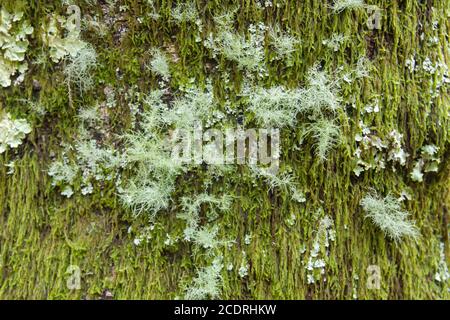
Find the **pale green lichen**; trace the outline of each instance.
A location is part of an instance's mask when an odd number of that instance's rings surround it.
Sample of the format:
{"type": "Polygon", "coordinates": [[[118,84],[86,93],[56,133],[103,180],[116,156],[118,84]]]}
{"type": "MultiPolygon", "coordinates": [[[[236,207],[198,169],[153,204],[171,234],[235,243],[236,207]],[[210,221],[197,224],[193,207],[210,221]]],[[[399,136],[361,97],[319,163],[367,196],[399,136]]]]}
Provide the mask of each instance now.
{"type": "Polygon", "coordinates": [[[345,10],[350,9],[348,10],[354,9],[358,9],[365,8],[366,6],[365,2],[362,0],[335,0],[333,4],[333,5],[332,9],[334,13],[339,13],[345,10]]]}
{"type": "Polygon", "coordinates": [[[279,86],[267,89],[259,87],[260,88],[249,88],[247,89],[249,100],[249,111],[253,112],[257,123],[265,127],[275,127],[280,128],[285,126],[290,127],[294,126],[299,107],[300,95],[299,90],[292,90],[279,86]]]}
{"type": "Polygon", "coordinates": [[[246,86],[241,94],[248,97],[249,105],[248,110],[253,113],[258,124],[268,127],[293,127],[297,122],[297,116],[299,113],[307,116],[314,120],[318,120],[323,119],[326,114],[332,114],[341,108],[341,99],[339,95],[339,81],[342,79],[332,79],[327,72],[323,70],[319,70],[319,66],[316,65],[309,69],[307,76],[307,84],[304,88],[290,89],[280,86],[275,86],[268,89],[257,87],[246,86]]]}
{"type": "Polygon", "coordinates": [[[353,170],[356,176],[358,176],[363,172],[372,169],[379,171],[386,168],[387,163],[390,163],[393,171],[397,170],[396,169],[395,165],[405,166],[409,155],[405,150],[403,143],[403,134],[401,134],[396,130],[392,130],[386,138],[382,139],[365,125],[361,120],[360,122],[361,133],[358,133],[355,137],[357,147],[354,153],[356,165],[353,170]]]}
{"type": "Polygon", "coordinates": [[[220,256],[216,257],[210,266],[200,269],[197,274],[197,277],[193,279],[191,284],[185,289],[185,294],[184,298],[190,300],[215,299],[219,297],[221,288],[222,282],[221,272],[223,268],[223,258],[220,256]]]}
{"type": "MultiPolygon", "coordinates": [[[[352,216],[354,201],[347,191],[357,191],[369,182],[379,188],[400,187],[394,191],[415,215],[428,239],[439,235],[441,220],[428,217],[441,211],[445,197],[438,187],[445,180],[446,128],[449,113],[445,109],[447,77],[436,70],[447,54],[437,49],[447,30],[440,3],[437,10],[408,1],[403,4],[381,2],[388,16],[400,10],[408,14],[389,17],[389,29],[370,32],[362,25],[366,13],[343,14],[338,18],[325,14],[327,3],[301,6],[283,1],[247,1],[228,25],[226,16],[211,23],[210,17],[224,8],[213,2],[197,9],[197,2],[118,1],[107,0],[105,4],[94,0],[74,1],[64,0],[53,6],[34,5],[31,18],[39,24],[48,12],[63,5],[82,4],[84,17],[93,16],[89,38],[99,52],[97,59],[105,64],[92,77],[95,88],[73,102],[88,105],[75,117],[66,102],[66,92],[45,79],[50,71],[57,81],[73,57],[70,53],[59,53],[61,66],[42,64],[33,69],[33,88],[4,90],[0,104],[14,115],[26,112],[38,130],[14,164],[0,171],[9,174],[0,193],[0,210],[8,222],[0,237],[7,240],[2,248],[3,274],[0,297],[43,298],[64,298],[116,298],[173,298],[176,284],[188,282],[191,270],[199,271],[184,293],[186,298],[220,298],[250,298],[397,298],[446,297],[446,274],[437,257],[425,257],[422,242],[400,254],[383,241],[358,232],[359,221],[352,216]],[[230,171],[209,164],[181,165],[171,160],[172,137],[177,128],[190,130],[197,119],[205,127],[223,129],[237,124],[282,127],[281,174],[268,171],[249,174],[244,166],[230,165],[230,171]],[[336,159],[323,166],[312,161],[329,157],[334,142],[351,140],[361,118],[369,133],[360,133],[361,159],[378,170],[356,181],[351,176],[353,143],[341,144],[336,159]],[[75,139],[50,171],[62,194],[73,200],[58,199],[47,192],[47,179],[40,173],[46,168],[47,150],[57,151],[60,139],[75,139]],[[95,271],[79,290],[66,290],[64,280],[52,274],[63,274],[68,261],[95,271]],[[170,81],[160,81],[166,68],[145,68],[146,58],[135,55],[161,45],[170,58],[170,81]],[[419,171],[423,175],[429,157],[430,171],[443,170],[415,190],[406,188],[403,180],[415,162],[424,160],[419,171]],[[362,268],[375,261],[383,272],[383,290],[365,290],[362,268]],[[337,32],[353,36],[357,28],[359,34],[341,45],[336,55],[319,44],[321,40],[337,32]],[[31,107],[15,103],[24,91],[28,99],[47,108],[45,123],[31,107]],[[435,147],[409,161],[406,150],[412,153],[424,139],[435,141],[435,147]],[[401,58],[411,56],[413,49],[418,64],[405,74],[401,58]],[[236,47],[223,50],[220,32],[227,30],[236,47]],[[307,210],[320,204],[329,214],[311,218],[307,210]],[[359,59],[352,71],[352,59],[370,54],[375,72],[369,77],[369,59],[359,59]],[[272,25],[278,22],[284,31],[271,34],[260,21],[272,25]],[[311,26],[313,34],[297,24],[316,21],[319,14],[323,23],[311,26]],[[47,231],[45,223],[51,221],[52,232],[36,232],[35,224],[19,223],[26,219],[38,222],[39,231],[47,231]],[[211,32],[209,53],[198,40],[211,32]],[[308,131],[311,143],[298,145],[303,129],[308,131]],[[439,23],[428,32],[428,10],[439,23]],[[311,74],[303,74],[313,60],[322,62],[311,74]],[[55,259],[50,270],[38,268],[50,256],[55,259]],[[207,25],[207,32],[192,34],[192,26],[207,25]],[[29,249],[37,252],[35,264],[26,262],[29,249]],[[436,281],[411,281],[411,275],[430,280],[438,270],[436,281]],[[224,255],[220,263],[210,270],[212,257],[224,255]],[[45,253],[23,245],[24,241],[45,248],[45,253]],[[228,266],[224,286],[221,280],[222,263],[228,266]],[[134,216],[119,206],[117,193],[134,216]],[[201,79],[211,79],[211,85],[193,85],[201,79]],[[254,32],[264,36],[260,42],[250,40],[254,32]],[[331,248],[335,227],[340,240],[331,248]],[[308,193],[308,204],[301,205],[305,198],[300,189],[308,193]],[[128,222],[137,230],[126,234],[128,222]],[[235,248],[223,235],[237,240],[235,248]],[[104,91],[107,101],[95,101],[104,91]],[[52,283],[48,290],[31,290],[52,283]],[[391,254],[395,254],[398,263],[392,266],[391,254]],[[232,194],[235,204],[221,194],[232,194]],[[114,174],[123,174],[123,185],[114,174]],[[337,280],[348,284],[343,291],[337,280]],[[243,86],[252,90],[241,95],[243,86]],[[80,121],[84,127],[73,132],[80,121]],[[304,44],[295,42],[301,34],[304,44]],[[99,127],[99,118],[108,123],[99,127]],[[424,36],[414,34],[422,28],[424,36]],[[285,270],[294,270],[293,278],[285,270]],[[306,255],[299,263],[298,254],[306,255]],[[147,91],[157,86],[165,89],[147,91]],[[136,262],[130,270],[129,260],[136,262]]],[[[60,39],[67,37],[67,29],[58,21],[60,39]]],[[[25,55],[45,62],[34,49],[25,55]]],[[[1,155],[8,164],[13,153],[1,155]]],[[[214,148],[203,150],[214,157],[214,148]]]]}
{"type": "Polygon", "coordinates": [[[315,122],[308,125],[307,130],[303,133],[306,135],[310,135],[314,138],[315,142],[315,152],[319,159],[323,161],[327,159],[327,156],[330,150],[339,142],[340,134],[340,126],[336,125],[335,121],[324,118],[320,118],[315,122]]]}
{"type": "Polygon", "coordinates": [[[185,2],[181,2],[176,5],[172,10],[171,13],[171,17],[176,21],[179,23],[186,22],[196,22],[199,18],[199,14],[196,6],[195,1],[189,1],[185,2]]]}
{"type": "Polygon", "coordinates": [[[4,113],[3,116],[0,112],[0,154],[4,153],[8,148],[16,148],[21,145],[23,141],[27,134],[31,133],[31,127],[27,120],[23,119],[13,119],[9,113],[4,113]]]}
{"type": "Polygon", "coordinates": [[[334,33],[331,37],[322,41],[322,45],[323,44],[334,51],[335,52],[337,52],[340,48],[343,43],[347,41],[349,37],[346,36],[340,33],[334,33]]]}
{"type": "Polygon", "coordinates": [[[379,196],[376,192],[372,191],[363,198],[360,203],[365,213],[365,217],[370,219],[374,224],[384,232],[387,237],[397,242],[406,237],[410,237],[414,239],[418,239],[420,235],[419,229],[415,226],[413,221],[408,221],[409,212],[402,210],[400,204],[397,199],[389,195],[383,198],[379,196]]]}
{"type": "Polygon", "coordinates": [[[149,66],[151,71],[160,76],[166,81],[168,81],[170,77],[170,72],[168,60],[167,56],[160,50],[159,49],[155,49],[151,51],[152,57],[150,61],[150,66],[149,66]]]}
{"type": "Polygon", "coordinates": [[[184,197],[181,199],[182,209],[177,215],[178,218],[186,221],[186,227],[184,230],[184,239],[188,241],[192,240],[198,243],[202,244],[202,246],[212,248],[216,247],[219,243],[215,239],[215,235],[217,234],[217,230],[211,229],[210,230],[206,229],[200,230],[200,210],[202,205],[208,205],[207,216],[208,220],[211,221],[217,218],[219,212],[225,212],[231,208],[232,198],[228,195],[223,195],[222,197],[218,197],[205,193],[200,193],[193,198],[191,197],[184,197]],[[205,241],[209,239],[209,242],[205,241]]]}
{"type": "Polygon", "coordinates": [[[260,177],[264,179],[269,186],[271,190],[278,189],[285,193],[290,194],[292,200],[301,203],[307,201],[303,192],[299,191],[298,185],[295,181],[293,176],[287,173],[275,174],[266,169],[255,166],[250,167],[252,174],[256,177],[260,177]]]}
{"type": "Polygon", "coordinates": [[[301,43],[300,39],[286,32],[282,32],[279,27],[274,27],[276,28],[271,28],[269,32],[270,42],[273,47],[276,54],[276,59],[287,59],[288,65],[292,65],[292,54],[297,50],[297,46],[301,43]]]}
{"type": "Polygon", "coordinates": [[[15,83],[17,84],[23,81],[24,74],[28,68],[28,64],[25,60],[25,56],[28,49],[29,43],[27,37],[33,33],[33,26],[32,28],[27,20],[23,21],[23,12],[8,13],[3,7],[0,11],[0,85],[3,87],[9,87],[12,82],[12,77],[18,73],[20,75],[15,79],[15,83]]]}
{"type": "MultiPolygon", "coordinates": [[[[314,241],[310,250],[308,259],[305,261],[306,263],[305,269],[307,270],[307,283],[312,285],[324,277],[326,280],[325,271],[326,263],[328,259],[330,244],[335,241],[335,237],[334,222],[328,215],[326,215],[320,219],[318,228],[315,235],[314,241]]],[[[314,214],[318,217],[323,214],[323,210],[321,208],[314,214]]]]}
{"type": "Polygon", "coordinates": [[[99,138],[102,134],[104,124],[99,114],[98,107],[88,107],[80,110],[78,117],[82,122],[79,127],[75,143],[65,145],[61,159],[55,159],[50,165],[48,171],[48,175],[52,177],[52,186],[58,187],[62,190],[61,194],[67,197],[71,197],[74,193],[79,192],[83,195],[87,195],[93,193],[95,186],[99,187],[102,183],[113,182],[120,192],[121,176],[120,169],[124,167],[125,161],[123,155],[111,146],[96,140],[93,136],[93,130],[97,133],[96,137],[99,138]]]}
{"type": "Polygon", "coordinates": [[[437,155],[439,148],[434,145],[426,145],[421,148],[420,155],[422,156],[416,161],[412,171],[411,170],[410,176],[412,180],[418,182],[422,182],[423,180],[424,173],[434,172],[438,172],[439,168],[439,165],[441,161],[437,155]]]}
{"type": "Polygon", "coordinates": [[[51,16],[48,24],[43,27],[43,41],[50,49],[49,54],[53,62],[58,63],[62,59],[69,55],[74,59],[81,50],[88,44],[79,38],[81,31],[78,26],[69,19],[56,15],[51,16]],[[59,27],[65,31],[65,33],[61,32],[59,27]]]}
{"type": "Polygon", "coordinates": [[[445,247],[443,242],[442,241],[439,245],[439,249],[440,257],[439,262],[438,269],[434,276],[434,278],[437,282],[446,283],[450,278],[450,274],[446,260],[445,251],[445,247]]]}
{"type": "Polygon", "coordinates": [[[172,192],[174,191],[174,184],[169,181],[165,182],[146,182],[138,183],[138,179],[128,183],[121,195],[122,200],[124,205],[132,210],[136,216],[144,212],[153,216],[158,212],[168,207],[172,192]]]}
{"type": "Polygon", "coordinates": [[[87,44],[81,48],[77,51],[75,55],[70,55],[68,58],[68,62],[64,68],[64,72],[66,79],[67,84],[69,88],[74,83],[81,93],[85,92],[93,86],[93,78],[92,73],[97,64],[97,55],[95,49],[90,45],[87,44]]]}
{"type": "Polygon", "coordinates": [[[301,92],[300,107],[299,106],[301,112],[310,114],[316,117],[321,115],[326,112],[336,112],[341,106],[341,100],[339,93],[339,81],[342,79],[334,79],[325,71],[320,69],[319,65],[315,65],[308,71],[307,78],[307,87],[301,92]]]}
{"type": "Polygon", "coordinates": [[[232,27],[232,22],[234,13],[232,12],[215,18],[216,23],[218,24],[219,30],[216,35],[210,34],[208,38],[204,41],[205,46],[213,50],[214,56],[219,54],[223,55],[226,59],[230,60],[236,63],[241,70],[245,70],[251,72],[257,72],[262,75],[265,71],[266,67],[264,62],[265,58],[264,47],[264,42],[266,26],[262,23],[255,25],[250,25],[248,29],[248,36],[243,35],[235,32],[232,27]]]}

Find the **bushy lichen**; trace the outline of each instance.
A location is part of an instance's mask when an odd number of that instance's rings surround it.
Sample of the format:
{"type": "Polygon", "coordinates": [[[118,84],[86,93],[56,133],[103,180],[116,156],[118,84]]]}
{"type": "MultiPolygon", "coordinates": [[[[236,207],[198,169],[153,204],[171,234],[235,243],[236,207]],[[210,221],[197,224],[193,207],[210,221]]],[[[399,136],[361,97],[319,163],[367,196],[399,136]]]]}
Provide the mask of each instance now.
{"type": "Polygon", "coordinates": [[[205,267],[198,271],[197,277],[193,279],[193,280],[189,287],[187,287],[184,298],[190,300],[214,299],[219,297],[222,278],[220,273],[223,268],[222,258],[217,256],[212,263],[211,266],[205,267]]]}
{"type": "Polygon", "coordinates": [[[31,131],[31,127],[27,120],[23,119],[13,119],[9,113],[0,114],[0,154],[4,153],[8,148],[17,148],[21,144],[23,140],[31,131]]]}
{"type": "Polygon", "coordinates": [[[205,47],[212,49],[214,56],[221,54],[227,59],[232,61],[237,64],[240,69],[252,72],[256,72],[263,75],[266,69],[265,64],[264,41],[266,26],[262,23],[255,25],[250,25],[248,29],[249,33],[248,38],[244,35],[235,32],[232,27],[232,20],[235,12],[229,12],[215,19],[219,29],[216,35],[210,34],[208,38],[204,41],[205,47]]]}
{"type": "Polygon", "coordinates": [[[151,71],[160,76],[166,81],[168,81],[170,77],[170,73],[168,60],[166,56],[162,51],[158,49],[155,49],[151,51],[152,57],[150,61],[150,66],[151,71]]]}
{"type": "Polygon", "coordinates": [[[69,88],[74,83],[81,93],[85,92],[93,86],[93,69],[95,69],[97,62],[97,55],[95,49],[89,45],[85,45],[77,51],[75,55],[70,55],[67,63],[64,68],[64,73],[66,77],[66,81],[69,88]]]}
{"type": "Polygon", "coordinates": [[[366,5],[364,1],[365,0],[335,0],[332,8],[335,13],[339,13],[347,9],[357,9],[364,8],[366,5]]]}

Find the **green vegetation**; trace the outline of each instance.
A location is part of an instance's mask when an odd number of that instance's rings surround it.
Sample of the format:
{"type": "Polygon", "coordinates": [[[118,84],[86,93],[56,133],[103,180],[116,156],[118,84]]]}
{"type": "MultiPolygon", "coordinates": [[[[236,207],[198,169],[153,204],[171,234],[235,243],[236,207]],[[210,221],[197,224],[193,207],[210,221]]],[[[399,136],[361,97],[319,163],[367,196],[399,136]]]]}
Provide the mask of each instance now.
{"type": "Polygon", "coordinates": [[[0,142],[0,298],[93,299],[223,298],[228,299],[397,299],[449,298],[448,267],[449,258],[448,223],[450,161],[449,58],[449,1],[303,1],[290,0],[209,2],[204,1],[108,0],[38,1],[6,0],[2,2],[0,32],[0,142]],[[279,172],[255,165],[214,165],[203,162],[181,163],[171,157],[178,129],[191,130],[199,120],[205,129],[279,127],[280,133],[279,172]],[[369,265],[381,268],[380,290],[366,287],[369,265]],[[75,291],[67,287],[72,265],[81,269],[81,288],[75,291]],[[375,5],[381,9],[380,29],[368,29],[369,9],[375,5]],[[80,6],[80,25],[70,9],[68,5],[80,6]]]}
{"type": "Polygon", "coordinates": [[[375,225],[376,225],[389,237],[396,241],[400,241],[404,237],[418,238],[419,232],[415,226],[410,222],[406,220],[409,214],[406,212],[401,210],[398,200],[389,195],[382,200],[377,194],[368,194],[361,200],[361,204],[365,212],[365,216],[371,219],[375,225]]]}

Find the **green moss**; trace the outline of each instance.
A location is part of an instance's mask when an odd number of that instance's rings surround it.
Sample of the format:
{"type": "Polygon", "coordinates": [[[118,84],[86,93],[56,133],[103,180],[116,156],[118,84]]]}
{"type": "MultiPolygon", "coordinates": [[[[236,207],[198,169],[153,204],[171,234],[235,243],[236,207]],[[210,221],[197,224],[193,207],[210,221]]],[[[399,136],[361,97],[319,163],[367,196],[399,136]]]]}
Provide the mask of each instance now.
{"type": "MultiPolygon", "coordinates": [[[[346,114],[337,112],[343,139],[323,163],[314,156],[314,139],[305,140],[298,151],[291,147],[302,140],[302,128],[282,132],[282,172],[290,172],[308,200],[304,203],[293,202],[289,193],[268,189],[264,181],[255,182],[249,168],[237,167],[234,175],[226,175],[205,189],[211,194],[228,193],[235,199],[229,211],[220,214],[215,223],[219,224],[218,238],[235,240],[235,244],[223,251],[222,287],[221,298],[283,299],[314,298],[352,299],[354,289],[359,299],[414,298],[449,298],[448,284],[432,281],[440,263],[440,241],[444,242],[446,257],[449,262],[448,237],[449,176],[450,172],[448,89],[437,96],[430,94],[430,79],[438,79],[423,72],[410,74],[404,62],[413,55],[420,65],[427,58],[448,63],[449,8],[445,1],[377,1],[382,10],[382,30],[369,30],[366,26],[368,15],[365,10],[347,10],[335,15],[324,1],[275,1],[272,8],[260,9],[251,1],[229,1],[230,9],[240,3],[235,26],[238,33],[245,34],[249,23],[277,24],[303,41],[291,55],[289,67],[283,60],[270,61],[270,38],[264,45],[268,76],[257,80],[261,86],[282,85],[290,89],[305,84],[308,69],[318,61],[327,70],[335,70],[341,66],[355,66],[360,56],[368,56],[373,66],[370,77],[343,84],[339,90],[344,101],[352,101],[354,108],[344,105],[346,114]],[[373,100],[374,95],[381,96],[381,112],[363,118],[374,129],[387,133],[394,129],[404,133],[407,151],[412,157],[396,173],[389,170],[366,172],[357,179],[353,173],[354,136],[359,132],[362,108],[373,100]],[[359,202],[370,186],[382,193],[399,195],[405,187],[410,187],[412,199],[403,203],[423,235],[416,243],[395,244],[366,222],[359,202]],[[330,248],[325,269],[327,282],[308,283],[302,248],[312,248],[318,224],[313,216],[319,207],[332,219],[336,237],[330,248]],[[438,173],[430,172],[421,183],[411,181],[409,175],[422,147],[432,144],[439,148],[441,161],[438,173]],[[347,48],[333,52],[321,43],[338,32],[352,37],[347,48]],[[381,272],[381,290],[369,290],[366,285],[369,265],[379,265],[381,272]],[[437,36],[438,46],[423,45],[419,37],[423,31],[425,40],[437,36]],[[247,277],[239,277],[239,269],[244,258],[249,265],[247,277]],[[245,244],[245,235],[252,233],[251,244],[245,244]],[[431,27],[434,20],[439,22],[436,31],[431,27]]],[[[0,154],[0,298],[60,298],[64,299],[103,298],[109,290],[115,299],[151,299],[180,297],[200,268],[211,266],[211,258],[194,252],[191,244],[180,241],[171,246],[164,245],[167,235],[182,235],[186,223],[176,217],[181,208],[173,205],[157,218],[148,243],[133,245],[134,233],[128,233],[129,225],[137,230],[148,223],[144,216],[136,219],[121,204],[113,185],[106,184],[88,196],[76,195],[67,200],[53,189],[47,171],[52,160],[51,153],[59,154],[62,150],[60,142],[71,142],[78,132],[77,109],[105,100],[104,86],[108,85],[117,90],[117,108],[106,110],[111,132],[126,132],[131,126],[131,113],[123,93],[135,83],[142,93],[158,86],[158,79],[145,68],[144,52],[155,47],[162,48],[170,59],[171,77],[168,86],[172,93],[195,79],[202,83],[209,76],[221,105],[230,99],[233,110],[242,111],[238,96],[246,75],[234,63],[222,57],[212,58],[211,52],[195,39],[198,29],[194,23],[169,21],[172,2],[154,1],[161,17],[157,20],[145,16],[146,10],[140,1],[124,0],[119,4],[129,6],[127,11],[119,12],[118,6],[109,13],[120,17],[109,28],[105,37],[92,32],[82,32],[82,39],[95,46],[99,66],[95,74],[95,87],[81,96],[74,97],[73,107],[69,106],[62,65],[50,62],[39,65],[33,63],[42,52],[41,30],[37,30],[49,14],[67,12],[59,1],[37,1],[23,6],[26,17],[36,29],[26,55],[31,69],[26,74],[24,84],[0,91],[0,109],[33,121],[33,130],[17,150],[0,154]],[[81,272],[81,289],[71,291],[66,287],[69,265],[79,265],[81,272]],[[45,106],[46,116],[36,116],[19,99],[27,99],[45,106]],[[3,165],[16,160],[15,174],[7,175],[8,168],[3,165]],[[228,85],[220,78],[225,71],[230,75],[228,85]],[[39,83],[40,90],[33,86],[33,79],[39,83]],[[136,16],[144,16],[140,24],[136,16]]],[[[204,191],[204,182],[211,179],[203,167],[189,175],[179,177],[173,197],[175,203],[188,194],[198,194],[204,191]]],[[[206,6],[197,0],[203,27],[201,36],[216,30],[212,17],[223,12],[223,3],[210,0],[206,6]]],[[[82,15],[105,17],[101,7],[85,6],[85,1],[74,1],[82,6],[82,15]]],[[[14,0],[2,1],[7,9],[20,5],[14,0]]],[[[203,207],[200,217],[207,215],[203,207]]]]}

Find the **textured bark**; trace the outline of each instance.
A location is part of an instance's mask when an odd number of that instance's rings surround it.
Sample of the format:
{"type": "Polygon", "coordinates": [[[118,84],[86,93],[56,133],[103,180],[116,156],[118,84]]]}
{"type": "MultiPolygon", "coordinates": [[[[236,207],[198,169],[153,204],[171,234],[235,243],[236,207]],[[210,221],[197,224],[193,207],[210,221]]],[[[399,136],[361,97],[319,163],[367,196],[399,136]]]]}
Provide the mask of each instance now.
{"type": "MultiPolygon", "coordinates": [[[[278,62],[268,63],[269,77],[263,81],[264,85],[283,84],[293,87],[304,83],[306,72],[317,60],[331,70],[356,61],[361,56],[369,57],[374,67],[370,77],[351,85],[357,109],[347,108],[342,141],[324,162],[317,161],[309,141],[299,151],[292,148],[299,138],[296,129],[283,136],[282,168],[290,169],[307,196],[306,204],[293,203],[289,196],[275,190],[270,191],[263,180],[254,185],[245,167],[240,169],[241,176],[226,177],[211,187],[211,193],[226,190],[237,198],[231,211],[218,218],[221,236],[236,240],[236,245],[223,253],[225,263],[221,298],[264,299],[400,299],[449,298],[448,283],[433,280],[440,261],[439,243],[444,242],[448,264],[448,224],[450,153],[448,83],[438,98],[430,96],[428,80],[412,75],[405,66],[405,60],[415,54],[417,62],[429,57],[449,63],[449,1],[376,1],[382,12],[381,30],[369,30],[366,25],[368,14],[365,10],[349,10],[339,14],[332,14],[327,1],[287,0],[262,11],[251,0],[229,1],[241,6],[237,14],[237,30],[245,30],[250,22],[275,23],[299,35],[302,40],[301,50],[294,52],[294,64],[289,68],[278,62]],[[406,150],[410,155],[406,165],[396,170],[368,171],[357,177],[352,173],[359,112],[376,94],[382,99],[380,112],[373,115],[376,131],[386,134],[393,128],[404,134],[406,150]],[[407,186],[411,187],[412,199],[402,204],[422,233],[418,241],[408,240],[395,244],[365,218],[359,202],[370,187],[382,194],[398,194],[407,186]],[[324,279],[308,285],[303,248],[311,248],[319,224],[313,215],[320,207],[332,220],[337,239],[330,244],[324,279]],[[423,182],[412,182],[409,176],[420,148],[430,142],[439,147],[442,155],[438,173],[427,174],[423,182]],[[344,49],[334,52],[321,44],[335,32],[351,35],[353,41],[344,49]],[[381,273],[380,290],[367,288],[368,268],[371,264],[379,266],[381,273]],[[241,278],[238,273],[244,250],[249,264],[248,276],[241,278]],[[419,39],[423,31],[427,40],[431,34],[437,36],[438,44],[429,46],[419,39]],[[421,29],[434,21],[438,20],[438,30],[421,29]],[[249,245],[243,242],[245,234],[253,234],[249,245]],[[225,270],[228,263],[235,265],[232,271],[225,270]],[[293,214],[296,223],[287,223],[293,214]]],[[[104,298],[111,293],[114,299],[152,299],[182,296],[183,286],[191,280],[198,268],[208,265],[210,258],[192,254],[192,246],[182,242],[170,250],[163,245],[168,230],[182,230],[184,224],[176,218],[177,206],[159,215],[152,240],[136,247],[127,227],[136,223],[120,202],[113,185],[105,185],[89,196],[75,195],[68,200],[52,187],[47,172],[52,152],[59,154],[61,142],[70,142],[78,129],[77,106],[94,104],[98,97],[103,97],[104,83],[123,89],[137,83],[141,91],[154,87],[158,80],[143,68],[144,52],[152,47],[173,47],[179,60],[173,67],[171,85],[186,83],[192,78],[201,79],[212,74],[216,94],[223,100],[224,93],[219,77],[207,66],[216,64],[202,44],[196,41],[188,25],[175,26],[167,21],[173,1],[155,1],[162,19],[138,23],[137,16],[143,16],[147,7],[138,0],[122,0],[129,7],[108,31],[104,39],[91,32],[83,32],[84,39],[94,45],[99,55],[100,66],[96,73],[96,88],[85,95],[75,97],[71,108],[60,65],[53,64],[43,67],[31,66],[22,85],[0,90],[0,107],[15,115],[25,117],[33,124],[33,131],[16,153],[9,151],[0,157],[0,298],[56,299],[104,298]],[[81,271],[81,290],[69,290],[66,285],[69,265],[78,265],[81,271]],[[46,106],[47,113],[43,118],[31,114],[19,99],[34,99],[46,106]],[[5,164],[16,158],[16,171],[8,176],[5,164]],[[33,90],[33,80],[40,82],[41,90],[33,90]],[[116,77],[116,68],[121,70],[123,78],[116,77]],[[122,36],[119,30],[125,26],[128,31],[122,36]]],[[[22,8],[36,30],[26,59],[33,61],[41,51],[40,26],[48,12],[66,13],[65,7],[55,1],[34,1],[22,8]]],[[[220,13],[225,4],[221,1],[196,1],[207,33],[212,26],[212,15],[220,13]]],[[[129,126],[129,110],[119,95],[117,108],[111,115],[111,128],[117,132],[129,126]]],[[[204,181],[200,173],[195,180],[179,179],[174,204],[184,190],[196,191],[204,181]]],[[[238,93],[243,73],[225,59],[217,58],[219,69],[229,68],[238,93]]],[[[83,16],[97,14],[105,19],[104,0],[96,6],[88,6],[83,1],[79,1],[83,16]]],[[[5,6],[19,6],[15,0],[2,0],[5,6]]]]}

